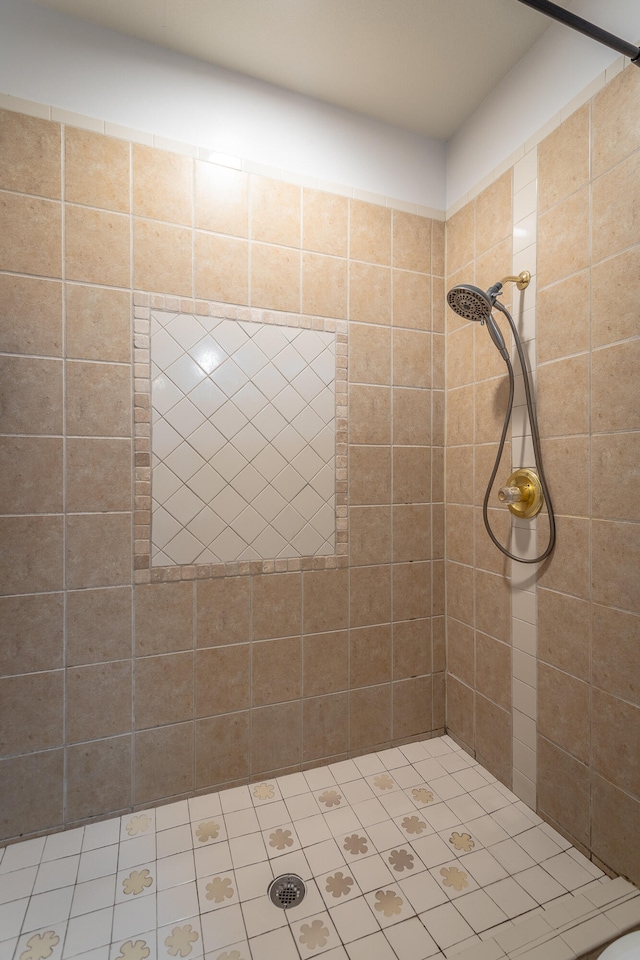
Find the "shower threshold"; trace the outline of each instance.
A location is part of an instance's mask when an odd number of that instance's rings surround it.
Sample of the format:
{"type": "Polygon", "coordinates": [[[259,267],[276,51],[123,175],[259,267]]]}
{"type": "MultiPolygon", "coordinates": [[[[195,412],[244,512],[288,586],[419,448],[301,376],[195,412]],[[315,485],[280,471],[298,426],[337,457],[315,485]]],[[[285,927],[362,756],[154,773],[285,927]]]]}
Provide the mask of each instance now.
{"type": "Polygon", "coordinates": [[[292,960],[320,956],[327,960],[418,960],[457,956],[464,960],[569,960],[589,953],[640,923],[640,892],[623,878],[609,879],[451,739],[445,736],[130,814],[0,849],[0,960],[141,960],[178,957],[211,960],[292,960]],[[273,879],[284,874],[299,876],[307,889],[303,900],[286,909],[277,908],[267,894],[273,879]]]}

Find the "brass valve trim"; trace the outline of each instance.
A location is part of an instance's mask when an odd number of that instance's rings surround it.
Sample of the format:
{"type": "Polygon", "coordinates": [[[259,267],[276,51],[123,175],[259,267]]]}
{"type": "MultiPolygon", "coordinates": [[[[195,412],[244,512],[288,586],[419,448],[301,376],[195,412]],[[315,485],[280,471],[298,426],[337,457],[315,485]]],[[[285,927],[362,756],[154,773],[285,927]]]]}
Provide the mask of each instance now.
{"type": "Polygon", "coordinates": [[[544,501],[544,497],[541,483],[537,471],[527,468],[520,468],[512,473],[508,478],[504,486],[508,487],[517,486],[521,492],[521,502],[507,505],[513,515],[527,519],[535,517],[541,511],[544,501]]]}

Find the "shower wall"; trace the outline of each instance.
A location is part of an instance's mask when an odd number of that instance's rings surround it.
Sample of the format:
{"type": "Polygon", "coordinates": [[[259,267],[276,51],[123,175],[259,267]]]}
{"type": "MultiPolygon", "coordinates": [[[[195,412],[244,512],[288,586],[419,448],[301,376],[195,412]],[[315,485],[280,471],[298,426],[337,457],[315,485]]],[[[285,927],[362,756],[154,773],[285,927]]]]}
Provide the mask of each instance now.
{"type": "Polygon", "coordinates": [[[417,214],[199,160],[194,149],[174,152],[33,116],[3,110],[0,114],[1,496],[0,625],[0,839],[12,838],[363,752],[444,729],[443,412],[443,322],[444,223],[417,214]],[[254,320],[268,310],[270,323],[335,329],[338,367],[347,371],[348,436],[337,435],[337,479],[349,502],[338,513],[338,531],[348,525],[349,555],[276,561],[259,568],[247,562],[150,570],[135,550],[149,519],[149,408],[140,384],[150,375],[144,326],[151,308],[207,316],[212,302],[229,304],[229,316],[254,320]],[[138,317],[134,358],[133,303],[138,317]]]}
{"type": "MultiPolygon", "coordinates": [[[[640,259],[640,72],[630,65],[574,112],[549,125],[537,142],[524,145],[516,164],[449,219],[447,226],[447,284],[472,281],[483,287],[503,276],[527,268],[535,275],[524,295],[512,291],[516,321],[524,327],[527,351],[534,371],[544,460],[558,522],[558,541],[554,556],[527,580],[521,565],[506,567],[481,526],[478,507],[492,464],[505,398],[499,358],[485,330],[447,313],[446,555],[447,559],[448,729],[478,753],[499,778],[510,783],[520,792],[523,772],[536,783],[538,812],[595,859],[638,882],[640,835],[640,515],[634,494],[640,453],[638,406],[640,259]],[[533,245],[511,257],[510,235],[515,243],[529,230],[533,245]],[[534,206],[525,221],[520,200],[528,189],[534,206]],[[500,221],[487,254],[486,232],[500,221]],[[529,168],[529,187],[523,187],[523,167],[529,168]],[[514,215],[509,208],[514,174],[514,215]],[[514,724],[513,755],[511,745],[511,705],[514,724]]],[[[508,513],[492,509],[495,530],[508,537],[508,513]]],[[[545,549],[548,526],[543,514],[538,523],[537,550],[545,549]]],[[[507,453],[497,479],[503,483],[511,469],[507,453]]],[[[514,446],[523,431],[518,423],[512,434],[514,446]]],[[[526,438],[517,444],[526,454],[526,438]]]]}

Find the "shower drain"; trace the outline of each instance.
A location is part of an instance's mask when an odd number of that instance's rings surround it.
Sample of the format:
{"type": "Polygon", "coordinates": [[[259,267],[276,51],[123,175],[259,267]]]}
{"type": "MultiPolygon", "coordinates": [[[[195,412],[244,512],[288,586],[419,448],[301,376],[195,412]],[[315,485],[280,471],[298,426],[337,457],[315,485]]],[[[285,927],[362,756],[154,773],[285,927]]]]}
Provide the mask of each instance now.
{"type": "Polygon", "coordinates": [[[268,894],[273,904],[280,908],[285,909],[295,906],[304,899],[306,892],[305,884],[299,876],[292,874],[286,874],[275,878],[270,884],[268,888],[268,894]]]}

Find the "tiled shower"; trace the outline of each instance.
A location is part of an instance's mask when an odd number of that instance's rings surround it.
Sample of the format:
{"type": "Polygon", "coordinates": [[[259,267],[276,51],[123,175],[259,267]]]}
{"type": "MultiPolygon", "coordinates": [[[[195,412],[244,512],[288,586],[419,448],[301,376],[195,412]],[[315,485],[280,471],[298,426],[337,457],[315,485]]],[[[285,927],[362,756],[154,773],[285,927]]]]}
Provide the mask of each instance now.
{"type": "MultiPolygon", "coordinates": [[[[402,745],[446,731],[595,862],[639,882],[637,848],[640,836],[638,510],[633,493],[639,424],[636,404],[639,163],[638,76],[629,67],[522,151],[446,217],[331,192],[201,160],[195,150],[171,151],[7,109],[0,114],[0,295],[2,302],[2,517],[0,692],[0,818],[3,840],[39,834],[402,745]],[[506,566],[483,534],[479,507],[501,423],[502,365],[484,330],[444,311],[445,281],[486,285],[521,268],[532,270],[531,288],[511,300],[534,370],[545,458],[558,518],[558,549],[536,580],[524,565],[506,566]]],[[[508,457],[529,456],[526,426],[516,420],[508,457]]],[[[495,527],[506,536],[505,514],[493,509],[495,527]]]]}

